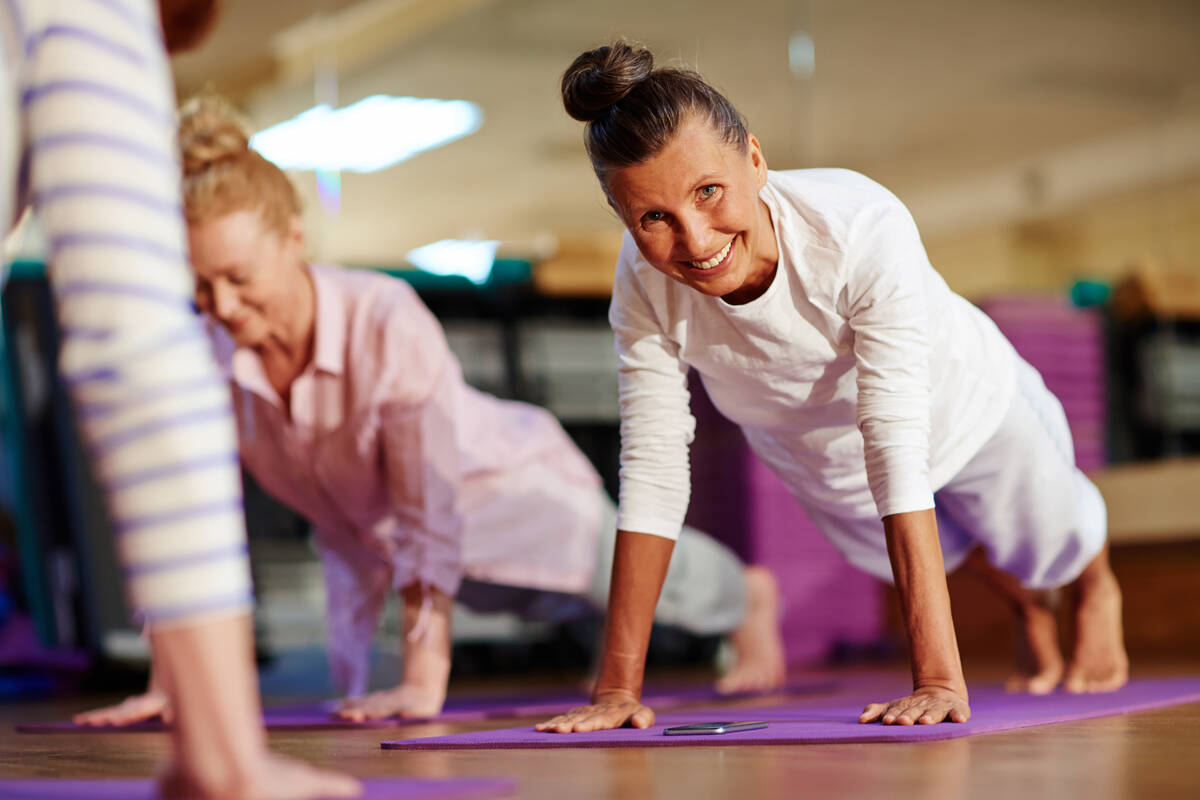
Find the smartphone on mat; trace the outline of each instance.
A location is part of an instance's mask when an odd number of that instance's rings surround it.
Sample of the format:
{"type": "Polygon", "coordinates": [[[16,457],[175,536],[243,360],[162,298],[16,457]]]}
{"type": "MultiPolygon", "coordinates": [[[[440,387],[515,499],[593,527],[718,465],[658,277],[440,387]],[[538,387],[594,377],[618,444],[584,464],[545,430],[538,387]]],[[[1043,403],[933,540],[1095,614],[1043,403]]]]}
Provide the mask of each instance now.
{"type": "Polygon", "coordinates": [[[715,722],[692,724],[671,727],[664,730],[664,735],[712,735],[767,728],[767,721],[742,721],[740,722],[715,722]]]}

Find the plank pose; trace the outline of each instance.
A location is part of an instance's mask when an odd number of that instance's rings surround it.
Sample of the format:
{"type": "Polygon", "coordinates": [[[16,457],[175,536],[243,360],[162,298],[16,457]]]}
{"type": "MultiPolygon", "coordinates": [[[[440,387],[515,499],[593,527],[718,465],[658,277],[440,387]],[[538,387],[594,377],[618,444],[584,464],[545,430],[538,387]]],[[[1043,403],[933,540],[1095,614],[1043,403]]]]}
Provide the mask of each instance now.
{"type": "Polygon", "coordinates": [[[654,68],[651,53],[624,42],[582,53],[562,76],[562,97],[568,114],[586,123],[586,149],[609,203],[626,227],[610,312],[619,355],[622,439],[619,529],[602,667],[592,704],[540,724],[539,729],[564,732],[653,723],[654,713],[639,702],[649,621],[689,497],[688,448],[696,424],[689,411],[685,374],[695,368],[719,411],[739,425],[756,454],[780,477],[813,520],[851,563],[897,586],[911,649],[913,692],[902,699],[867,704],[860,721],[905,724],[965,721],[970,713],[944,574],[968,561],[1007,595],[1024,627],[1032,661],[1012,682],[1012,688],[1046,693],[1061,682],[1072,692],[1111,691],[1127,681],[1119,588],[1107,561],[1105,505],[1096,488],[1074,465],[1070,434],[1061,406],[985,315],[949,289],[929,263],[912,218],[897,197],[862,175],[836,168],[769,172],[762,149],[730,102],[691,70],[654,68]],[[1042,591],[1073,583],[1077,589],[1076,640],[1068,665],[1058,653],[1054,617],[1042,591]]]}

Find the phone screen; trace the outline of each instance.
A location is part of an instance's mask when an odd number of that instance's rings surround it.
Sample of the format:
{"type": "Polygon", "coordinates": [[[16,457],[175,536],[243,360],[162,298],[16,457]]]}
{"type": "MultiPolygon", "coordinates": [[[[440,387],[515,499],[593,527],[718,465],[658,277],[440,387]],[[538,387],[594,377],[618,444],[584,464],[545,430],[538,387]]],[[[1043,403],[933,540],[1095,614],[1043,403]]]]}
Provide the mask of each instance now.
{"type": "Polygon", "coordinates": [[[764,721],[729,721],[725,722],[716,722],[700,723],[670,727],[664,730],[664,735],[702,735],[707,734],[711,735],[766,728],[768,724],[764,721]]]}

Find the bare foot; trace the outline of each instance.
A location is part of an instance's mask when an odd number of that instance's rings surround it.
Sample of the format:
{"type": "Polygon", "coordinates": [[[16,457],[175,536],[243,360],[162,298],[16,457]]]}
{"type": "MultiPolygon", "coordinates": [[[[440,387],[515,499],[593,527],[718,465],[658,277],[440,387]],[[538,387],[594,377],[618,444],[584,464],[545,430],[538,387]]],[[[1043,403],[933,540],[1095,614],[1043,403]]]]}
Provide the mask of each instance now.
{"type": "Polygon", "coordinates": [[[747,590],[747,612],[742,624],[730,634],[729,640],[736,657],[734,667],[717,681],[716,688],[720,693],[731,693],[775,689],[783,685],[786,677],[786,667],[782,637],[779,625],[779,592],[777,580],[768,568],[758,566],[747,566],[744,571],[747,590]]]}
{"type": "Polygon", "coordinates": [[[1057,628],[1057,610],[1060,593],[1056,590],[1049,591],[1033,590],[1023,587],[1016,578],[990,564],[981,549],[976,549],[967,558],[963,566],[993,588],[1008,602],[1014,615],[1016,634],[1016,668],[1005,684],[1006,690],[1014,693],[1047,694],[1054,691],[1062,679],[1064,666],[1058,643],[1057,628]]]}
{"type": "Polygon", "coordinates": [[[315,768],[303,763],[268,753],[256,766],[241,774],[232,774],[220,781],[205,781],[175,765],[170,766],[159,780],[160,796],[165,800],[261,800],[328,800],[359,797],[362,793],[362,787],[356,779],[337,773],[315,768]]]}
{"type": "Polygon", "coordinates": [[[74,715],[73,722],[78,725],[99,727],[108,726],[120,727],[160,717],[168,724],[172,721],[173,716],[167,695],[160,690],[152,689],[144,694],[132,696],[116,705],[88,711],[74,715]]]}
{"type": "Polygon", "coordinates": [[[1041,695],[1052,693],[1063,678],[1064,662],[1059,650],[1056,615],[1057,598],[1050,593],[1025,590],[1029,601],[1014,608],[1017,631],[1017,669],[1006,681],[1005,687],[1008,692],[1041,695]]]}
{"type": "Polygon", "coordinates": [[[345,699],[336,713],[341,718],[356,722],[394,717],[410,719],[420,719],[436,717],[440,714],[445,698],[445,688],[433,689],[416,685],[402,684],[391,689],[373,692],[364,696],[345,699]]]}
{"type": "Polygon", "coordinates": [[[1115,691],[1128,681],[1128,661],[1123,642],[1122,613],[1122,598],[1119,585],[1109,566],[1106,547],[1084,571],[1076,583],[1077,599],[1074,650],[1063,687],[1071,693],[1093,693],[1115,691]]]}

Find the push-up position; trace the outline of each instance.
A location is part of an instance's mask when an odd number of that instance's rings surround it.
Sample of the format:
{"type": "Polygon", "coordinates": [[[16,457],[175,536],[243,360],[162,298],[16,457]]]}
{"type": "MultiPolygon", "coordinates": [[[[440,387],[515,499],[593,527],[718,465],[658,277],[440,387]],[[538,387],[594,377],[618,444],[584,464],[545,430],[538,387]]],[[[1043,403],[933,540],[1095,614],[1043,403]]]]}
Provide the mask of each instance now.
{"type": "Polygon", "coordinates": [[[647,639],[656,600],[689,497],[688,447],[694,431],[685,378],[695,368],[718,409],[741,427],[755,453],[784,481],[807,513],[852,564],[897,586],[911,650],[914,691],[903,699],[867,704],[859,721],[904,724],[967,720],[970,712],[944,573],[969,560],[1007,594],[1024,625],[1033,659],[1012,687],[1045,693],[1062,682],[1070,692],[1112,691],[1127,681],[1119,588],[1107,560],[1105,507],[1097,489],[1074,465],[1070,434],[1061,405],[983,313],[951,291],[929,263],[912,218],[897,197],[862,175],[832,168],[769,173],[761,147],[728,100],[692,71],[654,68],[650,52],[622,43],[581,54],[561,79],[564,105],[571,116],[587,123],[586,146],[603,191],[628,231],[618,263],[610,315],[619,354],[622,435],[620,513],[605,653],[592,704],[540,724],[538,729],[562,732],[651,724],[655,715],[639,701],[647,639]],[[1069,664],[1058,653],[1053,613],[1040,601],[1044,591],[1069,584],[1077,587],[1076,638],[1069,664]]]}

